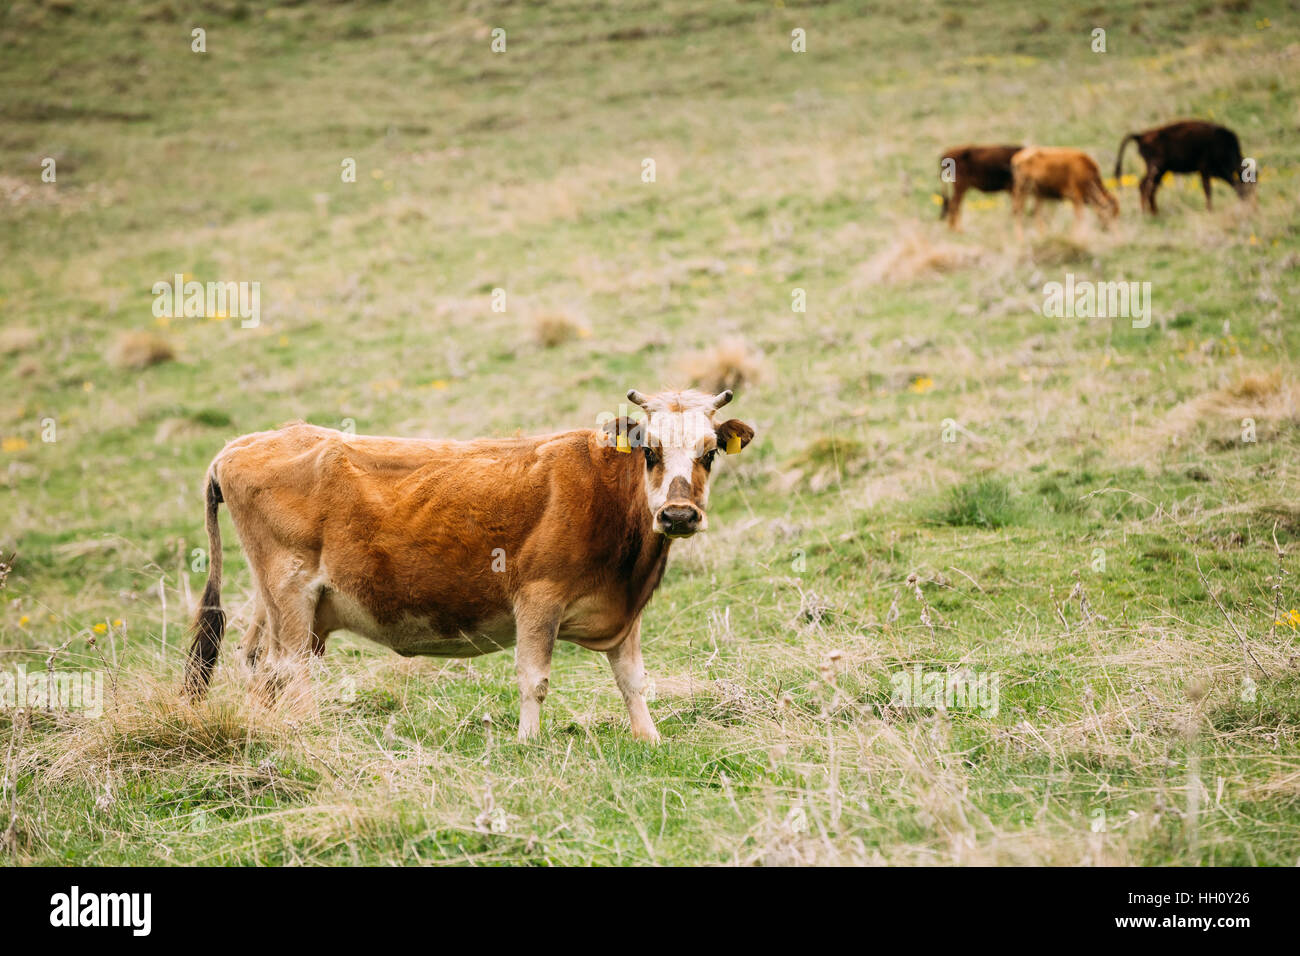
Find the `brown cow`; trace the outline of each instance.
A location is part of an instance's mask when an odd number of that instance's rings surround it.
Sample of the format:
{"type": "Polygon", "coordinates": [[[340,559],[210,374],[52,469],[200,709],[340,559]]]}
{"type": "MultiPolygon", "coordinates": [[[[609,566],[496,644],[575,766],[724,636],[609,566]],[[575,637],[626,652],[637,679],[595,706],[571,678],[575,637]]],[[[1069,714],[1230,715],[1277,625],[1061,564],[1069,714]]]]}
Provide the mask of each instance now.
{"type": "Polygon", "coordinates": [[[1026,147],[1012,157],[1012,205],[1017,237],[1023,239],[1022,215],[1026,197],[1034,196],[1034,217],[1041,224],[1039,217],[1042,200],[1069,200],[1073,203],[1076,231],[1082,226],[1084,205],[1092,205],[1104,227],[1119,214],[1119,202],[1104,186],[1097,163],[1080,150],[1055,147],[1026,147]]]}
{"type": "Polygon", "coordinates": [[[941,220],[947,219],[950,229],[958,229],[960,209],[965,192],[972,187],[988,193],[1010,190],[1012,183],[1011,158],[1022,146],[985,146],[969,145],[948,150],[941,156],[940,165],[941,181],[953,184],[952,198],[942,191],[941,220]]]}
{"type": "Polygon", "coordinates": [[[640,644],[640,616],[663,574],[671,541],[705,530],[710,471],[717,451],[737,452],[752,440],[753,430],[740,420],[713,421],[733,393],[668,392],[648,397],[632,389],[627,397],[646,411],[644,423],[618,417],[601,427],[528,438],[444,441],[352,436],[301,422],[232,440],[215,458],[206,475],[206,517],[211,563],[186,667],[186,688],[194,698],[204,694],[216,662],[225,624],[220,595],[222,568],[218,505],[226,503],[252,570],[257,601],[243,651],[253,670],[255,688],[274,698],[291,684],[308,695],[305,663],[333,631],[345,628],[408,655],[469,657],[514,646],[521,699],[520,740],[537,735],[556,638],[606,653],[638,739],[659,739],[644,698],[645,676],[640,644]]]}
{"type": "Polygon", "coordinates": [[[1146,171],[1139,187],[1142,208],[1153,215],[1157,214],[1156,195],[1162,176],[1167,172],[1183,174],[1199,172],[1208,210],[1212,208],[1211,193],[1211,178],[1218,178],[1228,182],[1242,200],[1252,196],[1254,183],[1243,180],[1243,160],[1238,139],[1235,133],[1224,127],[1201,121],[1181,121],[1138,133],[1131,133],[1122,139],[1118,151],[1115,170],[1116,180],[1121,176],[1124,149],[1130,140],[1135,141],[1146,164],[1146,171]]]}

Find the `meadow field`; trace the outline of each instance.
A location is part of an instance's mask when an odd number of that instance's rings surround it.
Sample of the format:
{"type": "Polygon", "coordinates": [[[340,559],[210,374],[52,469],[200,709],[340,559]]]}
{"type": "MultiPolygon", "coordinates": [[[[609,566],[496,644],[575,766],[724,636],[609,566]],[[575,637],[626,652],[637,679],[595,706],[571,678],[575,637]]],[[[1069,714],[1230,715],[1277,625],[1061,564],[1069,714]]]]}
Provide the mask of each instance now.
{"type": "Polygon", "coordinates": [[[0,860],[13,864],[1295,864],[1300,860],[1300,339],[1293,306],[1300,288],[1300,32],[1295,4],[1273,0],[1177,3],[751,2],[558,0],[552,3],[17,0],[0,13],[0,552],[14,556],[0,595],[0,668],[6,675],[93,672],[103,681],[102,712],[0,706],[0,860]],[[193,706],[178,694],[189,624],[205,575],[202,475],[225,440],[295,419],[370,434],[465,438],[591,427],[632,388],[668,385],[736,389],[729,412],[755,426],[757,439],[714,471],[709,533],[677,544],[642,631],[662,745],[636,743],[603,654],[558,646],[538,744],[517,745],[518,694],[509,652],[464,661],[410,658],[344,635],[313,665],[316,711],[292,716],[250,704],[234,657],[252,587],[234,528],[223,514],[226,605],[233,617],[210,699],[193,706]],[[1157,219],[1138,213],[1136,151],[1127,154],[1116,225],[1074,232],[1066,208],[1016,242],[1007,195],[969,194],[959,234],[938,222],[939,152],[962,142],[1019,142],[1082,147],[1110,174],[1122,135],[1187,116],[1232,126],[1260,173],[1254,203],[1218,183],[1209,212],[1194,176],[1168,183],[1157,219]],[[1074,280],[1150,282],[1150,321],[1044,315],[1044,286],[1074,280]],[[260,283],[260,318],[155,316],[154,283],[184,279],[260,283]],[[991,699],[900,701],[896,688],[914,675],[993,690],[991,699]]]}

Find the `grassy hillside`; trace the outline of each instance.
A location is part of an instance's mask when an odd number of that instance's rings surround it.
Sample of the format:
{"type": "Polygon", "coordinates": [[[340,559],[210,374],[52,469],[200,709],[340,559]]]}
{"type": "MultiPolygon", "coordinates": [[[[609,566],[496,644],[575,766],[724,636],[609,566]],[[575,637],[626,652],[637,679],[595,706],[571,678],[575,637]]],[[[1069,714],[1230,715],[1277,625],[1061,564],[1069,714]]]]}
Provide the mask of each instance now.
{"type": "MultiPolygon", "coordinates": [[[[2,668],[104,671],[104,716],[0,710],[2,858],[17,863],[1296,863],[1300,856],[1300,672],[1297,593],[1300,233],[1299,29],[1291,2],[1114,3],[1084,11],[1057,4],[643,2],[269,4],[19,0],[0,18],[0,548],[19,554],[0,603],[2,668]],[[315,673],[319,713],[302,720],[252,709],[233,661],[234,622],[210,703],[192,710],[175,696],[204,546],[200,479],[224,440],[296,418],[365,433],[466,437],[589,427],[634,387],[728,383],[759,438],[715,472],[709,534],[678,545],[643,630],[662,747],[630,741],[623,706],[601,655],[560,646],[538,746],[516,746],[517,696],[509,653],[465,661],[406,660],[357,638],[336,638],[315,673]],[[1017,244],[1006,196],[970,195],[960,235],[936,222],[937,155],[957,142],[1028,142],[1085,148],[1109,174],[1123,134],[1187,115],[1229,124],[1261,171],[1256,205],[1218,184],[1211,213],[1191,178],[1167,185],[1158,220],[1140,218],[1130,149],[1116,227],[1073,235],[1066,210],[1017,244]],[[1152,322],[1043,316],[1043,287],[1075,278],[1151,283],[1152,322]],[[154,318],[152,285],[174,276],[260,283],[261,317],[154,318]],[[906,706],[891,697],[895,677],[916,670],[997,679],[997,708],[906,706]]],[[[233,528],[225,518],[227,605],[245,613],[251,585],[233,528]]]]}

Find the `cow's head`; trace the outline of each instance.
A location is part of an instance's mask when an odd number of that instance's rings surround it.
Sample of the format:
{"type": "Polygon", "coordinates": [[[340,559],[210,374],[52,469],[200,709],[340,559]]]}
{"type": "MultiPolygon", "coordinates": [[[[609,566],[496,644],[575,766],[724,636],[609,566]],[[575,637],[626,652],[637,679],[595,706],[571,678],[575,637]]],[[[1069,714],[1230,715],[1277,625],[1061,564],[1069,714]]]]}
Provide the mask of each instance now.
{"type": "Polygon", "coordinates": [[[1233,172],[1231,184],[1240,199],[1245,200],[1254,200],[1257,182],[1244,179],[1244,166],[1240,162],[1233,172]]]}
{"type": "Polygon", "coordinates": [[[639,440],[630,444],[628,453],[642,457],[646,493],[655,531],[672,538],[689,536],[707,529],[708,490],[712,467],[717,453],[737,454],[755,435],[751,426],[735,419],[716,424],[714,414],[732,399],[733,392],[726,390],[715,396],[692,390],[645,395],[632,388],[626,397],[646,412],[647,419],[638,431],[639,440]]]}

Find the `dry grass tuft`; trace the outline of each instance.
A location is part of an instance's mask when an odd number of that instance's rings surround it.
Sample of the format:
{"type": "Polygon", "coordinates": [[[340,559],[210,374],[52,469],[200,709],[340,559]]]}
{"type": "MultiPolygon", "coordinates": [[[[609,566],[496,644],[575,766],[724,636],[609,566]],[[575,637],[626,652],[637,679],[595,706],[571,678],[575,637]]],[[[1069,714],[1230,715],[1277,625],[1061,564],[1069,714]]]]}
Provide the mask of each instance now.
{"type": "Polygon", "coordinates": [[[11,176],[0,176],[0,206],[12,206],[33,205],[54,203],[58,201],[57,187],[53,184],[34,183],[11,176]]]}
{"type": "Polygon", "coordinates": [[[180,441],[188,440],[204,434],[205,430],[203,426],[188,418],[169,417],[160,422],[155,432],[153,440],[156,445],[167,445],[180,441]]]}
{"type": "Polygon", "coordinates": [[[1281,372],[1275,371],[1267,375],[1251,375],[1245,376],[1225,390],[1232,398],[1247,400],[1261,400],[1278,392],[1282,384],[1281,372]]]}
{"type": "Polygon", "coordinates": [[[33,329],[22,327],[13,327],[0,330],[0,355],[10,355],[28,351],[36,347],[39,342],[39,334],[33,329]]]}
{"type": "Polygon", "coordinates": [[[692,386],[710,392],[717,392],[727,389],[736,389],[742,386],[752,386],[764,380],[767,373],[767,364],[763,355],[740,336],[733,336],[722,340],[713,346],[688,355],[683,361],[682,370],[692,386]]]}
{"type": "Polygon", "coordinates": [[[60,732],[50,738],[58,743],[41,778],[49,783],[72,781],[94,784],[108,765],[117,770],[156,771],[182,763],[224,760],[239,752],[252,740],[269,738],[283,732],[284,726],[271,714],[250,709],[245,702],[215,701],[194,706],[179,697],[175,689],[135,675],[114,694],[107,685],[103,715],[95,720],[71,716],[60,732]]]}
{"type": "Polygon", "coordinates": [[[1046,236],[1033,242],[1030,248],[1031,259],[1034,263],[1041,266],[1062,266],[1088,263],[1093,257],[1093,253],[1087,245],[1066,235],[1056,234],[1046,236]]]}
{"type": "Polygon", "coordinates": [[[565,313],[552,311],[540,314],[534,320],[534,335],[537,342],[544,348],[553,348],[575,339],[589,337],[590,331],[583,323],[565,313]]]}
{"type": "Polygon", "coordinates": [[[1258,438],[1263,439],[1277,430],[1279,426],[1300,422],[1300,384],[1284,381],[1279,371],[1263,375],[1246,375],[1229,385],[1200,395],[1174,408],[1157,429],[1158,437],[1167,441],[1186,436],[1203,429],[1220,442],[1234,443],[1240,440],[1246,418],[1252,420],[1258,438]]]}
{"type": "Polygon", "coordinates": [[[903,234],[892,244],[871,258],[860,268],[860,281],[866,285],[873,285],[906,282],[927,276],[944,274],[976,264],[983,257],[980,250],[950,242],[936,239],[919,229],[913,229],[903,234]]]}
{"type": "Polygon", "coordinates": [[[817,435],[796,455],[789,462],[790,470],[782,476],[782,486],[791,488],[805,480],[812,491],[819,491],[838,483],[848,476],[865,470],[869,461],[868,449],[862,442],[852,437],[833,435],[817,435]]]}
{"type": "Polygon", "coordinates": [[[132,331],[121,334],[111,348],[108,357],[112,364],[121,369],[142,369],[175,359],[175,351],[167,340],[153,332],[132,331]]]}

